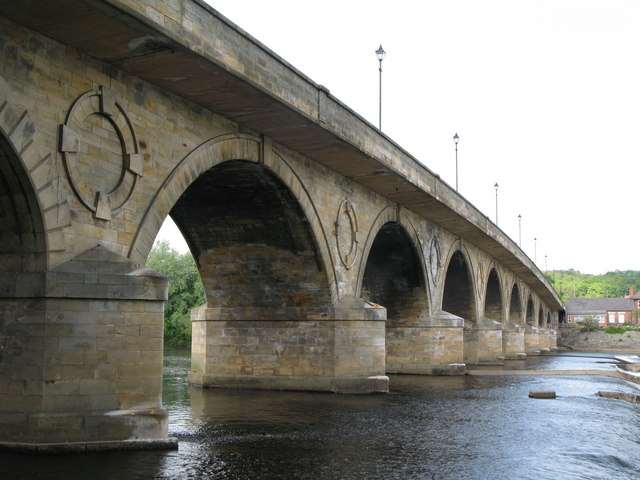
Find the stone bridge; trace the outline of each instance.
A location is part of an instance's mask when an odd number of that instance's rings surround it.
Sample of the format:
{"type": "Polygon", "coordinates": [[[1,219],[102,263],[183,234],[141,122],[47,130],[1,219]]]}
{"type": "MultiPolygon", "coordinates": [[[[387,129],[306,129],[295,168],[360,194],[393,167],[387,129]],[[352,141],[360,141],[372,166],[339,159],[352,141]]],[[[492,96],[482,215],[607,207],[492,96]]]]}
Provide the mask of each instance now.
{"type": "Polygon", "coordinates": [[[556,347],[555,329],[564,306],[541,272],[510,238],[435,174],[329,93],[200,0],[0,0],[0,425],[1,445],[30,449],[89,449],[176,445],[168,436],[166,412],[162,409],[163,304],[167,297],[167,278],[143,266],[162,223],[169,214],[181,230],[197,262],[206,293],[207,304],[194,310],[191,383],[201,386],[314,390],[351,393],[387,392],[390,373],[464,374],[466,365],[497,362],[556,347]]]}

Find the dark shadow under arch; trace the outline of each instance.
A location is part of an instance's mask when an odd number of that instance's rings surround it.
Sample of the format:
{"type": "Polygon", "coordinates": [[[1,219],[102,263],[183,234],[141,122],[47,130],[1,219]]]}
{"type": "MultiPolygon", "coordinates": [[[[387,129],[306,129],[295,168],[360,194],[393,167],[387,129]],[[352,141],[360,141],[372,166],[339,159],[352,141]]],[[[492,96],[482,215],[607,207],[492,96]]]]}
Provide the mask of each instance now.
{"type": "Polygon", "coordinates": [[[522,308],[520,290],[517,284],[514,284],[512,288],[510,299],[509,318],[509,322],[515,324],[520,324],[522,320],[522,308]]]}
{"type": "Polygon", "coordinates": [[[209,307],[232,308],[265,308],[283,312],[288,308],[295,308],[297,313],[308,309],[327,308],[332,303],[326,272],[309,224],[297,200],[285,184],[263,165],[245,160],[232,160],[220,164],[201,174],[186,190],[171,209],[170,215],[183,234],[199,267],[209,307]]]}
{"type": "Polygon", "coordinates": [[[392,221],[384,224],[377,234],[369,251],[362,281],[361,294],[364,299],[372,301],[387,308],[387,327],[392,327],[399,324],[408,324],[418,322],[428,314],[428,303],[424,274],[420,259],[410,238],[405,229],[400,223],[392,221]]]}
{"type": "Polygon", "coordinates": [[[530,295],[527,302],[526,317],[526,324],[530,326],[534,326],[535,324],[535,318],[533,300],[531,296],[530,295]]]}
{"type": "Polygon", "coordinates": [[[452,256],[449,262],[445,279],[442,304],[442,310],[448,312],[465,319],[465,321],[472,322],[476,320],[475,302],[473,286],[471,275],[467,262],[462,252],[458,250],[452,256]]]}
{"type": "Polygon", "coordinates": [[[496,269],[492,267],[487,282],[484,312],[485,316],[495,321],[502,323],[503,319],[503,310],[502,291],[499,278],[496,269]]]}
{"type": "Polygon", "coordinates": [[[31,272],[44,271],[46,267],[46,238],[43,220],[35,193],[27,172],[20,161],[19,157],[7,139],[0,133],[0,262],[0,272],[31,272]]]}

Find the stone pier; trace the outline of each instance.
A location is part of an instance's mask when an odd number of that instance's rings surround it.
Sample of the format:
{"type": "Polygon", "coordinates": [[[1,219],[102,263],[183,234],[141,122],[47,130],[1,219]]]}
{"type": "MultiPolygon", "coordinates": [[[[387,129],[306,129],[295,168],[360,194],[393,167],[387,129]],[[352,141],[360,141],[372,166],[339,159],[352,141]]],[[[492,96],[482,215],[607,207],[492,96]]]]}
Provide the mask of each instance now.
{"type": "Polygon", "coordinates": [[[441,311],[433,315],[431,319],[425,320],[418,324],[387,329],[386,343],[387,347],[387,373],[443,375],[459,375],[464,374],[465,368],[463,356],[463,318],[441,311]]]}
{"type": "Polygon", "coordinates": [[[192,356],[192,371],[188,377],[191,384],[206,387],[243,388],[259,389],[329,391],[339,393],[365,393],[388,392],[389,380],[385,373],[385,309],[373,306],[361,300],[352,299],[335,307],[330,315],[291,310],[285,312],[232,309],[220,309],[201,307],[192,312],[193,337],[192,356]]]}
{"type": "Polygon", "coordinates": [[[21,450],[37,452],[82,451],[94,449],[175,448],[178,442],[167,437],[167,415],[162,406],[163,305],[167,295],[167,278],[149,269],[139,267],[101,247],[97,247],[44,274],[0,275],[0,318],[3,324],[0,396],[0,438],[4,446],[14,446],[21,450]]]}

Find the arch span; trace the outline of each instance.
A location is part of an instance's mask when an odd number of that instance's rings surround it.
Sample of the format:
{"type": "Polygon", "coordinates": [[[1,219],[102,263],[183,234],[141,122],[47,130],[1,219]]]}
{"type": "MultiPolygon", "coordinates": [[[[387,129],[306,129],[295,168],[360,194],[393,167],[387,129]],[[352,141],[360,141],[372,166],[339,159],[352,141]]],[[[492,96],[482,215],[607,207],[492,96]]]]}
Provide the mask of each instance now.
{"type": "Polygon", "coordinates": [[[504,322],[504,315],[503,302],[502,289],[499,276],[496,268],[492,268],[489,273],[486,284],[485,302],[484,315],[489,318],[500,323],[504,322]]]}
{"type": "MultiPolygon", "coordinates": [[[[167,177],[146,209],[130,248],[128,256],[138,263],[144,263],[165,218],[169,215],[180,198],[194,182],[212,168],[229,161],[240,160],[261,165],[283,184],[295,199],[313,236],[324,269],[328,274],[332,301],[336,302],[339,298],[336,286],[335,270],[328,246],[326,236],[318,214],[306,189],[289,164],[271,147],[271,143],[264,138],[246,134],[231,133],[217,136],[205,142],[184,158],[167,177]]],[[[188,232],[182,231],[191,248],[197,248],[188,232]]],[[[172,216],[178,214],[176,209],[172,216]]]]}
{"type": "Polygon", "coordinates": [[[0,271],[7,272],[40,272],[46,270],[46,257],[47,245],[44,224],[39,203],[28,173],[20,160],[19,156],[6,136],[0,132],[0,198],[2,205],[0,212],[0,271]]]}
{"type": "Polygon", "coordinates": [[[225,309],[231,317],[246,315],[236,310],[261,309],[261,318],[290,316],[294,309],[298,318],[306,318],[328,312],[331,306],[331,296],[325,268],[306,218],[293,194],[264,164],[241,160],[229,160],[213,167],[200,175],[179,198],[169,213],[182,232],[198,264],[206,294],[208,307],[225,309]]]}
{"type": "MultiPolygon", "coordinates": [[[[47,193],[51,203],[57,201],[57,195],[51,195],[51,189],[46,187],[51,175],[41,173],[53,170],[49,164],[50,156],[41,156],[36,148],[34,139],[36,128],[27,112],[13,106],[11,99],[11,88],[1,75],[0,78],[0,244],[0,272],[43,272],[47,267],[47,257],[48,243],[42,205],[38,194],[39,190],[47,193]],[[34,173],[37,178],[38,183],[34,185],[34,173]]],[[[52,204],[46,204],[45,208],[51,208],[52,204]]]]}
{"type": "MultiPolygon", "coordinates": [[[[26,440],[31,440],[31,415],[39,413],[42,402],[42,380],[45,367],[46,344],[43,340],[45,329],[48,325],[46,294],[47,243],[43,217],[35,189],[23,158],[18,152],[19,143],[5,131],[5,125],[0,125],[0,210],[0,379],[0,401],[4,414],[0,422],[0,443],[8,438],[26,440]],[[24,422],[16,423],[12,418],[24,418],[24,422]]],[[[7,104],[0,98],[0,116],[3,121],[8,117],[7,104]]],[[[3,82],[0,77],[0,97],[5,93],[3,82]]]]}
{"type": "Polygon", "coordinates": [[[522,317],[522,299],[521,295],[520,290],[517,283],[514,283],[511,290],[509,308],[509,322],[513,324],[520,324],[523,322],[522,317]]]}
{"type": "Polygon", "coordinates": [[[507,321],[503,324],[502,343],[504,357],[508,359],[522,359],[526,357],[525,353],[524,336],[525,335],[523,322],[521,289],[515,280],[509,291],[508,302],[507,321]]]}
{"type": "Polygon", "coordinates": [[[192,370],[189,379],[195,385],[283,389],[304,389],[342,391],[387,391],[389,378],[384,377],[384,321],[382,309],[372,309],[354,299],[345,304],[338,296],[334,270],[324,231],[310,196],[295,172],[266,139],[248,135],[230,134],[217,137],[202,145],[180,162],[161,187],[145,213],[130,250],[131,257],[144,259],[165,217],[170,214],[195,255],[208,302],[192,312],[192,370]],[[369,339],[364,344],[340,343],[339,338],[350,338],[354,335],[369,339]],[[370,320],[364,329],[361,320],[370,320]]]}
{"type": "Polygon", "coordinates": [[[429,315],[429,304],[426,294],[426,286],[424,264],[415,249],[404,227],[399,222],[387,222],[379,230],[368,252],[367,262],[364,270],[361,289],[362,295],[366,299],[385,306],[387,310],[387,323],[388,327],[407,324],[416,324],[429,315]]]}
{"type": "Polygon", "coordinates": [[[461,249],[455,249],[449,258],[442,295],[442,310],[448,312],[464,319],[466,327],[467,322],[473,323],[477,321],[476,301],[474,284],[469,262],[461,249]]]}
{"type": "Polygon", "coordinates": [[[529,353],[540,352],[540,329],[538,324],[539,320],[539,310],[536,309],[536,302],[534,302],[533,294],[529,294],[528,297],[525,318],[526,323],[525,326],[525,352],[529,353]]]}
{"type": "Polygon", "coordinates": [[[358,290],[364,299],[381,304],[387,309],[386,335],[386,371],[396,373],[459,374],[462,361],[461,341],[462,321],[456,318],[433,315],[428,290],[429,284],[420,239],[410,220],[395,207],[389,207],[381,211],[370,229],[363,253],[359,274],[358,290]]]}
{"type": "MultiPolygon", "coordinates": [[[[363,249],[358,270],[358,279],[356,283],[356,296],[362,296],[363,284],[366,270],[370,264],[371,256],[371,251],[375,243],[385,237],[395,237],[393,251],[403,250],[407,258],[411,257],[415,265],[412,276],[420,279],[421,285],[426,287],[428,283],[422,244],[415,227],[406,215],[396,206],[389,206],[380,211],[370,228],[363,249]]],[[[426,300],[430,304],[429,292],[425,289],[427,296],[426,300]]]]}
{"type": "Polygon", "coordinates": [[[361,294],[364,299],[384,306],[387,312],[386,333],[386,372],[409,372],[408,364],[417,365],[421,362],[416,353],[425,350],[424,339],[415,335],[416,331],[429,317],[429,303],[427,297],[423,263],[405,228],[398,221],[389,221],[381,226],[367,250],[367,260],[362,277],[361,294]]]}
{"type": "Polygon", "coordinates": [[[533,299],[531,295],[528,295],[526,311],[526,317],[525,317],[527,325],[532,327],[535,326],[536,318],[535,320],[534,308],[534,304],[533,299]]]}
{"type": "Polygon", "coordinates": [[[538,308],[537,323],[536,321],[537,325],[538,326],[542,328],[546,328],[542,305],[539,305],[538,308]]]}

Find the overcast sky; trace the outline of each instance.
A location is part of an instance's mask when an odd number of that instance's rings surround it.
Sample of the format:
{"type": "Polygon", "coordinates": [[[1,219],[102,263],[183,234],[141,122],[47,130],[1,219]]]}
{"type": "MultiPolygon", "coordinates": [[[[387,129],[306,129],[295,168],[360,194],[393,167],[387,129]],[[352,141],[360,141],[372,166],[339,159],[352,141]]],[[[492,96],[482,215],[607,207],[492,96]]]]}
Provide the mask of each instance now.
{"type": "Polygon", "coordinates": [[[381,43],[387,54],[382,63],[382,131],[455,188],[455,160],[453,134],[459,133],[458,158],[459,192],[494,222],[496,214],[494,183],[498,183],[498,226],[517,242],[519,238],[518,214],[521,218],[522,250],[544,270],[573,268],[592,275],[613,270],[640,269],[637,244],[640,219],[636,219],[639,147],[637,139],[640,129],[640,0],[452,0],[390,1],[211,0],[207,3],[313,80],[327,87],[332,94],[374,125],[378,124],[378,61],[374,52],[381,43]]]}

